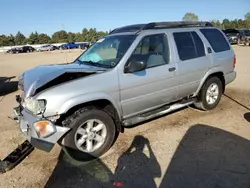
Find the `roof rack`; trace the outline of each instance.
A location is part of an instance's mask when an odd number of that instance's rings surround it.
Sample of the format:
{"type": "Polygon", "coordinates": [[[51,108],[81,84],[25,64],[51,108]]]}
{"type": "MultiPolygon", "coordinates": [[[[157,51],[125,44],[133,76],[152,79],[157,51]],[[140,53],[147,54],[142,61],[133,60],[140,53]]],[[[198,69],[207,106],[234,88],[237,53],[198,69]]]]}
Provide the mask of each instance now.
{"type": "Polygon", "coordinates": [[[146,24],[138,24],[130,25],[118,28],[115,29],[110,32],[110,34],[125,32],[139,32],[143,30],[158,29],[172,28],[189,27],[213,27],[212,23],[211,22],[193,21],[170,21],[168,22],[153,22],[146,24]]]}

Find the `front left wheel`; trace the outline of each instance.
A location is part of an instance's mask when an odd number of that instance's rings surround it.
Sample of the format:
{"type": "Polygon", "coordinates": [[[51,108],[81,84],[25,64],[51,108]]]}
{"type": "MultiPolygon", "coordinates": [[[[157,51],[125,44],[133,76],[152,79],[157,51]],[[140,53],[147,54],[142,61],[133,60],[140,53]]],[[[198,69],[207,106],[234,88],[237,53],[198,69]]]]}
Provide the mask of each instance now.
{"type": "Polygon", "coordinates": [[[86,161],[94,159],[99,157],[105,153],[112,145],[115,139],[116,131],[116,127],[112,118],[109,114],[102,110],[97,109],[90,107],[92,108],[84,108],[79,110],[71,116],[65,120],[65,125],[73,129],[65,136],[63,149],[67,155],[75,160],[80,161],[86,161]]]}

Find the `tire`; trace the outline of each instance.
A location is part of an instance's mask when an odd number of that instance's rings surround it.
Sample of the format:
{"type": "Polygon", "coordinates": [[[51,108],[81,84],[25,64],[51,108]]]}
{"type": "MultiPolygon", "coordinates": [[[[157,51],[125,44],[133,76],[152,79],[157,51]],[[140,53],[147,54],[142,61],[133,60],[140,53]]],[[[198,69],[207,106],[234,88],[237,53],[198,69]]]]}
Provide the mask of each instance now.
{"type": "Polygon", "coordinates": [[[219,103],[222,95],[223,86],[221,80],[217,77],[211,77],[205,82],[201,89],[197,99],[198,99],[198,103],[197,101],[194,105],[199,109],[205,111],[214,109],[219,103]],[[218,92],[215,91],[214,94],[212,91],[210,96],[211,96],[209,101],[207,99],[208,96],[206,95],[210,95],[206,92],[209,92],[212,86],[214,87],[216,86],[218,90],[218,92]],[[217,98],[215,97],[216,95],[217,97],[217,98]],[[218,93],[217,95],[215,94],[218,93]],[[211,98],[212,96],[212,100],[211,98]],[[210,101],[210,103],[208,102],[210,101]]]}
{"type": "MultiPolygon", "coordinates": [[[[116,128],[116,126],[111,116],[104,111],[102,110],[97,109],[93,107],[86,107],[77,111],[71,116],[67,118],[66,119],[63,123],[63,125],[72,128],[70,132],[65,136],[64,140],[64,144],[62,147],[65,153],[72,159],[78,161],[87,161],[92,160],[99,157],[109,150],[113,143],[114,143],[116,134],[117,133],[116,128]],[[80,127],[84,128],[84,122],[88,122],[91,120],[97,120],[104,124],[105,128],[106,126],[106,131],[104,131],[104,135],[106,132],[106,135],[103,142],[101,146],[95,150],[90,152],[82,151],[83,150],[83,145],[86,145],[86,150],[87,148],[87,143],[90,139],[88,135],[88,137],[81,147],[82,150],[79,149],[76,144],[76,142],[77,138],[79,142],[82,138],[78,139],[79,134],[78,132],[80,128],[80,127]]],[[[93,145],[97,142],[94,138],[97,136],[94,136],[93,141],[91,141],[93,145]]],[[[97,134],[101,131],[97,131],[96,134],[97,134]]],[[[89,133],[84,133],[89,135],[91,134],[89,133]]],[[[84,129],[87,131],[87,128],[84,129]]]]}

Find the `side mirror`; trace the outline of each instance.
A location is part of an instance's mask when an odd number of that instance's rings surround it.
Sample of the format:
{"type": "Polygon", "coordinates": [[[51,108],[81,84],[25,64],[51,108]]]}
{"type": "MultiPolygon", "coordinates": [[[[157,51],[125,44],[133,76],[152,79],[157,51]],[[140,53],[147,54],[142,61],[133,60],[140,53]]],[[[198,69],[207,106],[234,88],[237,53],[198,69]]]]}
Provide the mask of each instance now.
{"type": "Polygon", "coordinates": [[[146,69],[146,63],[142,61],[130,61],[125,68],[124,72],[127,73],[131,73],[144,70],[146,69]]]}

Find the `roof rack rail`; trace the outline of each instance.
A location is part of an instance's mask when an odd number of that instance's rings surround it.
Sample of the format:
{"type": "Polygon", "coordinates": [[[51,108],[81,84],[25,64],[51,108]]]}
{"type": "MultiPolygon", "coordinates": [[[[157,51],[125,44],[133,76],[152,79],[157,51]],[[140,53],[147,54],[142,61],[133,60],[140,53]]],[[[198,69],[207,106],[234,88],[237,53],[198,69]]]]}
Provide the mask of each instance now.
{"type": "Polygon", "coordinates": [[[160,29],[171,28],[190,27],[213,27],[212,23],[211,22],[195,21],[171,21],[167,22],[153,22],[145,24],[138,24],[130,25],[114,29],[109,34],[119,33],[124,32],[135,32],[137,33],[141,31],[141,30],[160,29]]]}
{"type": "Polygon", "coordinates": [[[188,27],[211,27],[213,26],[212,23],[208,22],[196,21],[170,21],[168,22],[152,22],[145,25],[142,29],[142,30],[155,29],[171,28],[188,27]]]}
{"type": "Polygon", "coordinates": [[[111,31],[109,34],[111,34],[123,32],[136,32],[140,30],[148,24],[132,24],[134,25],[129,25],[117,28],[111,31]]]}

